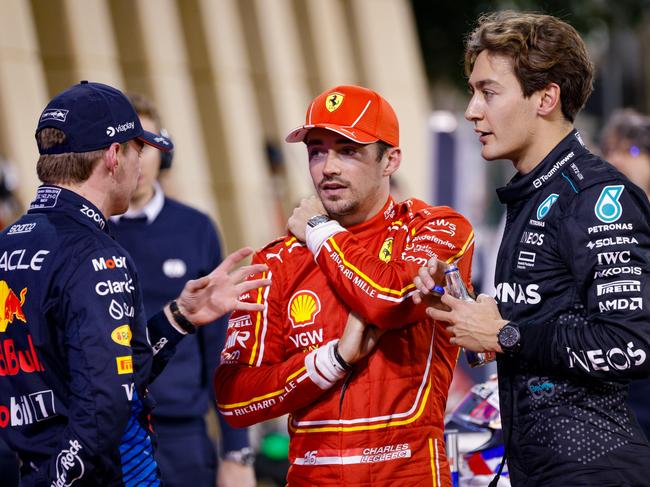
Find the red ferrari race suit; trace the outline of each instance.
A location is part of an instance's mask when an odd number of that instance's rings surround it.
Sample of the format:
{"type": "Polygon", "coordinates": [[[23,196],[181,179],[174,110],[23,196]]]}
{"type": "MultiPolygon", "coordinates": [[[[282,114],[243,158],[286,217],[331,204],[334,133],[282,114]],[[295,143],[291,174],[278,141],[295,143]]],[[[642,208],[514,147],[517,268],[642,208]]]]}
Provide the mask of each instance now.
{"type": "Polygon", "coordinates": [[[451,345],[443,324],[428,319],[424,305],[414,306],[411,296],[415,290],[412,279],[431,256],[448,262],[457,261],[465,282],[469,285],[474,237],[469,221],[449,207],[429,207],[423,201],[411,200],[396,204],[391,198],[380,212],[368,221],[346,229],[332,221],[336,234],[322,238],[317,248],[309,248],[291,236],[273,242],[255,254],[254,261],[268,264],[271,286],[242,296],[246,300],[265,304],[264,312],[235,312],[229,321],[227,339],[215,380],[218,409],[233,426],[242,427],[289,413],[290,448],[288,482],[289,486],[450,486],[450,475],[444,447],[443,420],[448,390],[459,351],[458,347],[451,345]],[[348,373],[326,369],[327,356],[344,330],[351,309],[366,321],[386,330],[374,350],[348,373]]]}

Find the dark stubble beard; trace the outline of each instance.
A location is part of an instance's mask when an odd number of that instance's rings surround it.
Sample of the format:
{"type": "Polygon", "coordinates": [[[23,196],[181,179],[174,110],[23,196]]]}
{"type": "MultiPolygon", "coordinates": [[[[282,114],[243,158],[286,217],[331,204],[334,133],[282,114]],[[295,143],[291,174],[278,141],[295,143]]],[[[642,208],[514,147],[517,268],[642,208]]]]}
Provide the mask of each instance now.
{"type": "Polygon", "coordinates": [[[350,201],[339,205],[336,201],[329,201],[325,200],[323,204],[329,216],[335,219],[338,217],[345,216],[349,215],[355,212],[358,207],[358,202],[354,201],[350,201]]]}

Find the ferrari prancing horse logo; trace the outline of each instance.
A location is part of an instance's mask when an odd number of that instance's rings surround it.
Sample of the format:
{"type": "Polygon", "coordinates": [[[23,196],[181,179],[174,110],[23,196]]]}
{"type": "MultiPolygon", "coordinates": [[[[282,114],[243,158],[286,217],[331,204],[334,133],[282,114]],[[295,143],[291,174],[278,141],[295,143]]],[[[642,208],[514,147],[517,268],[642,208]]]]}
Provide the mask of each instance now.
{"type": "Polygon", "coordinates": [[[339,108],[343,102],[344,96],[343,94],[336,92],[332,92],[327,96],[325,104],[326,107],[329,112],[332,112],[339,108]]]}
{"type": "Polygon", "coordinates": [[[386,239],[383,244],[380,250],[379,255],[380,260],[384,262],[389,262],[392,256],[393,242],[393,237],[386,239]]]}

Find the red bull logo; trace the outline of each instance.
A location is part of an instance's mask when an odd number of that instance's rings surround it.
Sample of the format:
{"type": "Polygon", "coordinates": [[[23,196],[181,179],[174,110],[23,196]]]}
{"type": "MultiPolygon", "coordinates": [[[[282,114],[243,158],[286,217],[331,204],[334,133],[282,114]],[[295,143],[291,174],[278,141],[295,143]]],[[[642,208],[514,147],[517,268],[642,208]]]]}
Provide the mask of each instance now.
{"type": "Polygon", "coordinates": [[[22,309],[22,305],[24,305],[27,291],[27,288],[23,288],[20,294],[20,300],[17,296],[4,280],[0,280],[0,332],[5,333],[9,323],[13,323],[14,319],[17,319],[26,324],[26,318],[22,309]]]}
{"type": "MultiPolygon", "coordinates": [[[[25,338],[12,333],[12,338],[3,338],[0,342],[0,376],[14,375],[25,373],[41,372],[45,370],[37,355],[31,335],[27,333],[25,338]]],[[[9,324],[17,320],[27,323],[23,308],[26,298],[27,291],[26,287],[21,290],[20,299],[4,280],[0,280],[0,333],[6,332],[9,324]]]]}

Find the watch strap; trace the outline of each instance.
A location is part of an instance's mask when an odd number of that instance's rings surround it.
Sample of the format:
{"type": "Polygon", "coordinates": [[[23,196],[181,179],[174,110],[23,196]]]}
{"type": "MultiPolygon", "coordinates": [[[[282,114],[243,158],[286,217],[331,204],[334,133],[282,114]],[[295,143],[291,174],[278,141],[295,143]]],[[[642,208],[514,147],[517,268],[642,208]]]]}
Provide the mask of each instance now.
{"type": "Polygon", "coordinates": [[[311,217],[307,220],[307,224],[308,226],[313,228],[323,223],[330,221],[330,219],[328,215],[323,214],[319,214],[311,217]]]}
{"type": "Polygon", "coordinates": [[[177,301],[175,300],[170,302],[170,310],[173,317],[176,323],[188,334],[192,334],[196,333],[196,326],[188,319],[183,315],[179,308],[177,301]]]}

